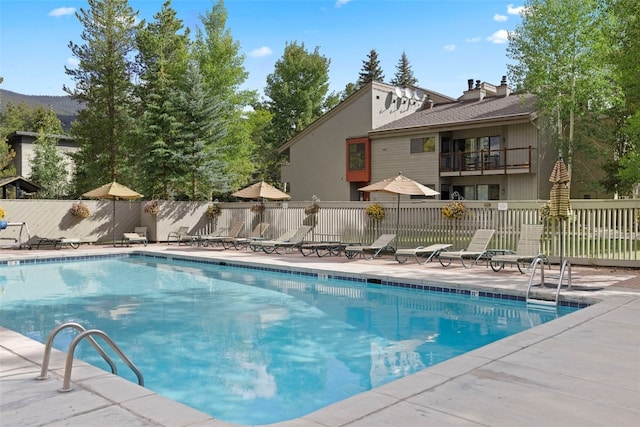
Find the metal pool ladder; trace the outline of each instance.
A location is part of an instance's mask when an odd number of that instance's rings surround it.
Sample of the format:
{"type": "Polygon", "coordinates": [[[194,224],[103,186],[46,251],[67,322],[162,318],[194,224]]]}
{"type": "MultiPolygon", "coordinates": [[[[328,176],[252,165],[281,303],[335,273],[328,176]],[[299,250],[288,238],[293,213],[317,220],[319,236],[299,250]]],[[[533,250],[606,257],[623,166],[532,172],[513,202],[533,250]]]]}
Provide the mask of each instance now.
{"type": "Polygon", "coordinates": [[[71,374],[75,349],[81,340],[86,338],[89,342],[110,366],[112,374],[117,375],[117,367],[113,361],[95,340],[93,336],[100,336],[123,361],[134,373],[137,377],[139,386],[144,386],[144,380],[141,372],[135,365],[122,351],[105,332],[95,329],[88,330],[78,323],[70,322],[58,326],[52,330],[48,337],[45,347],[40,375],[35,379],[42,380],[49,378],[48,368],[53,341],[56,335],[61,331],[68,328],[77,329],[80,333],[72,341],[68,348],[65,365],[63,387],[58,391],[63,392],[68,392],[72,390],[71,383],[71,374]]]}
{"type": "Polygon", "coordinates": [[[571,289],[571,266],[569,260],[564,260],[561,266],[554,300],[549,300],[531,297],[531,290],[538,267],[540,268],[540,285],[544,286],[545,282],[544,277],[544,272],[546,257],[542,256],[537,256],[531,264],[531,273],[526,294],[526,303],[536,305],[557,307],[559,300],[559,296],[562,285],[566,278],[568,289],[571,289]]]}

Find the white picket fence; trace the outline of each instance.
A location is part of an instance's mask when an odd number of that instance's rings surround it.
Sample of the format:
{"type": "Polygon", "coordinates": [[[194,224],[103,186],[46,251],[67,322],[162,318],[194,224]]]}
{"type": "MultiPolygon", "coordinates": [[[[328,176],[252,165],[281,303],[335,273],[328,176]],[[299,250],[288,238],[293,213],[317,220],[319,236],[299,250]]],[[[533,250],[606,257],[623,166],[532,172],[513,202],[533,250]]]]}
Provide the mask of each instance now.
{"type": "MultiPolygon", "coordinates": [[[[148,226],[150,241],[166,241],[167,234],[181,226],[188,226],[191,234],[206,234],[218,227],[227,227],[240,218],[246,222],[243,234],[247,234],[260,220],[270,223],[268,235],[273,238],[289,229],[297,228],[304,223],[315,224],[311,238],[320,241],[325,240],[370,243],[381,233],[398,234],[397,247],[412,247],[445,242],[453,244],[454,248],[464,248],[477,228],[488,228],[497,230],[489,246],[502,249],[515,249],[522,224],[545,222],[542,251],[554,258],[562,256],[581,264],[640,267],[638,215],[640,211],[640,200],[572,200],[573,218],[562,223],[541,219],[538,209],[545,201],[463,201],[467,211],[461,220],[446,219],[442,214],[442,208],[448,201],[426,200],[401,202],[399,209],[396,201],[381,202],[385,209],[385,219],[373,222],[364,212],[370,202],[319,202],[319,210],[314,218],[305,215],[305,210],[312,202],[265,202],[266,209],[262,216],[251,211],[252,202],[220,203],[222,214],[215,222],[206,217],[207,202],[160,202],[160,213],[154,217],[143,212],[143,202],[116,201],[116,220],[113,224],[113,201],[85,200],[92,213],[91,217],[81,220],[70,216],[69,209],[73,201],[52,200],[2,200],[0,205],[6,212],[6,220],[12,223],[26,223],[34,237],[75,237],[100,243],[110,243],[115,231],[116,240],[136,226],[148,226]]],[[[0,232],[0,241],[6,243],[16,239],[17,227],[9,227],[0,232]]]]}

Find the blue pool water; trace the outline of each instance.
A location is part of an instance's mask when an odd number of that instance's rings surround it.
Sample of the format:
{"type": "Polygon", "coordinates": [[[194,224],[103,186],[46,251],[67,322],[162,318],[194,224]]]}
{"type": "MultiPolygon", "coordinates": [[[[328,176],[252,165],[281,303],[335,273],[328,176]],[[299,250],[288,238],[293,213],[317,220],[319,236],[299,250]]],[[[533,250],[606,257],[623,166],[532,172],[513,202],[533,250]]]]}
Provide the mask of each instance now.
{"type": "MultiPolygon", "coordinates": [[[[531,311],[521,302],[421,290],[345,280],[143,256],[122,257],[0,267],[0,324],[43,343],[53,327],[66,322],[78,322],[88,329],[104,330],[142,371],[147,388],[225,421],[243,424],[265,424],[297,418],[335,402],[421,370],[432,365],[576,310],[562,307],[556,312],[531,311]]],[[[76,356],[109,371],[107,364],[84,342],[76,350],[76,356]]],[[[76,332],[67,330],[54,341],[54,347],[66,351],[76,332]]],[[[118,366],[119,374],[135,382],[136,378],[125,365],[118,366]]]]}

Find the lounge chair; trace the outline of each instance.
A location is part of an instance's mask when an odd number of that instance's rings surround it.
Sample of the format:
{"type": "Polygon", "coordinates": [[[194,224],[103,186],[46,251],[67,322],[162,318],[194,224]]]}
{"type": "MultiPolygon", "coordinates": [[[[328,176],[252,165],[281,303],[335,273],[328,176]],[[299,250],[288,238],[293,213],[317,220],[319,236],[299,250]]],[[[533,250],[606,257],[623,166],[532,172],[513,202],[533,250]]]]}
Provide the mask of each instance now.
{"type": "Polygon", "coordinates": [[[145,245],[143,246],[147,246],[148,242],[147,238],[132,232],[133,233],[123,233],[123,237],[122,244],[125,246],[129,246],[133,243],[140,243],[145,245]]]}
{"type": "Polygon", "coordinates": [[[462,264],[465,268],[470,268],[478,263],[481,259],[486,258],[488,245],[496,230],[488,229],[478,229],[475,233],[466,249],[458,251],[446,252],[441,252],[438,257],[439,260],[442,266],[446,267],[450,265],[453,260],[460,260],[462,264]],[[465,259],[472,261],[469,263],[465,263],[465,259]]]}
{"type": "Polygon", "coordinates": [[[124,233],[123,236],[122,244],[128,246],[133,243],[137,243],[144,244],[144,246],[148,246],[148,240],[146,235],[147,231],[147,227],[135,227],[134,232],[132,233],[124,233]]]}
{"type": "Polygon", "coordinates": [[[233,247],[237,250],[248,247],[250,242],[255,241],[262,239],[265,233],[269,227],[269,223],[263,222],[256,225],[249,236],[246,237],[236,238],[229,240],[223,240],[222,243],[225,249],[233,247]]]}
{"type": "Polygon", "coordinates": [[[281,254],[285,252],[290,252],[294,249],[299,249],[307,235],[311,231],[312,227],[310,226],[301,226],[290,239],[283,241],[260,241],[252,243],[251,245],[258,244],[265,253],[276,253],[281,254]]]}
{"type": "Polygon", "coordinates": [[[352,259],[359,255],[365,259],[370,254],[370,260],[378,256],[384,251],[391,251],[395,252],[394,248],[389,244],[396,238],[396,234],[381,234],[374,242],[369,245],[348,245],[343,249],[347,258],[352,259]]]}
{"type": "Polygon", "coordinates": [[[167,239],[167,244],[171,244],[172,240],[178,243],[178,245],[189,242],[192,243],[196,237],[196,236],[189,235],[189,227],[185,226],[181,226],[175,231],[169,232],[167,239]]]}
{"type": "Polygon", "coordinates": [[[287,231],[275,239],[267,240],[255,240],[248,243],[250,249],[255,252],[263,251],[263,245],[272,245],[277,243],[286,242],[290,240],[295,236],[298,230],[293,229],[287,231]]]}
{"type": "Polygon", "coordinates": [[[218,228],[213,231],[207,234],[205,234],[197,236],[197,241],[198,245],[202,244],[206,241],[212,238],[216,237],[220,237],[226,235],[228,230],[227,228],[218,228]]]}
{"type": "Polygon", "coordinates": [[[237,220],[232,226],[227,233],[219,236],[212,236],[210,235],[206,237],[202,236],[200,237],[200,241],[203,246],[207,246],[211,244],[217,244],[237,238],[244,226],[245,222],[244,220],[237,220]]]}
{"type": "Polygon", "coordinates": [[[55,249],[61,249],[64,247],[70,247],[74,249],[80,248],[79,247],[82,242],[81,239],[75,238],[71,238],[60,237],[56,238],[40,238],[36,246],[36,249],[40,249],[41,246],[51,246],[55,249]]]}
{"type": "Polygon", "coordinates": [[[548,256],[540,252],[540,242],[544,226],[540,224],[523,224],[521,230],[515,253],[505,254],[500,254],[492,256],[490,260],[490,264],[492,269],[497,272],[504,268],[505,264],[515,264],[520,272],[524,274],[528,270],[535,259],[540,258],[547,264],[549,264],[548,256]]]}
{"type": "Polygon", "coordinates": [[[349,245],[355,243],[346,243],[339,241],[313,241],[311,242],[305,242],[301,245],[299,249],[303,256],[307,256],[311,255],[315,253],[318,257],[331,256],[338,256],[349,245]]]}
{"type": "Polygon", "coordinates": [[[425,264],[431,261],[435,257],[437,257],[440,253],[445,251],[453,245],[450,244],[434,244],[427,246],[419,246],[415,248],[407,248],[397,249],[395,253],[395,260],[402,264],[406,262],[410,257],[414,257],[418,264],[425,264]]]}

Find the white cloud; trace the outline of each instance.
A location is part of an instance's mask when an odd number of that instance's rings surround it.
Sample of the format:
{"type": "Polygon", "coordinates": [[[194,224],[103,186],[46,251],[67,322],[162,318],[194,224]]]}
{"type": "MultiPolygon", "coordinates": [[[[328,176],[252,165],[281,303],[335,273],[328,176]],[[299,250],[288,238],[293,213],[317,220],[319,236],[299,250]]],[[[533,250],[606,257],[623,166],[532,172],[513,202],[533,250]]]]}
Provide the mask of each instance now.
{"type": "Polygon", "coordinates": [[[514,6],[513,4],[509,4],[507,7],[507,13],[510,15],[521,15],[524,11],[526,8],[523,6],[514,6]]]}
{"type": "Polygon", "coordinates": [[[495,44],[503,44],[508,42],[508,35],[509,35],[508,31],[504,30],[499,30],[495,32],[494,32],[491,36],[487,37],[487,40],[495,44]]]}
{"type": "Polygon", "coordinates": [[[77,58],[73,57],[69,57],[66,61],[66,64],[71,67],[75,67],[79,65],[79,62],[77,58]]]}
{"type": "Polygon", "coordinates": [[[49,12],[48,16],[58,17],[67,15],[71,15],[75,13],[75,8],[73,7],[63,7],[59,8],[56,8],[49,12]]]}
{"type": "Polygon", "coordinates": [[[495,14],[494,17],[494,21],[501,22],[507,21],[508,17],[505,15],[499,14],[495,14]]]}
{"type": "Polygon", "coordinates": [[[481,37],[477,36],[479,37],[467,38],[466,37],[465,41],[471,43],[476,43],[480,41],[481,39],[481,37]]]}
{"type": "Polygon", "coordinates": [[[335,6],[337,8],[341,7],[341,6],[345,5],[351,1],[352,0],[337,0],[335,6]]]}
{"type": "Polygon", "coordinates": [[[250,52],[249,55],[250,57],[254,57],[256,58],[269,56],[272,54],[272,50],[269,47],[263,46],[250,52]]]}
{"type": "Polygon", "coordinates": [[[446,45],[443,47],[445,51],[449,51],[450,52],[455,50],[456,49],[456,45],[452,44],[448,44],[450,45],[446,45]]]}

